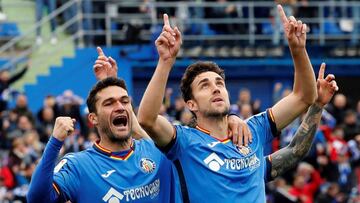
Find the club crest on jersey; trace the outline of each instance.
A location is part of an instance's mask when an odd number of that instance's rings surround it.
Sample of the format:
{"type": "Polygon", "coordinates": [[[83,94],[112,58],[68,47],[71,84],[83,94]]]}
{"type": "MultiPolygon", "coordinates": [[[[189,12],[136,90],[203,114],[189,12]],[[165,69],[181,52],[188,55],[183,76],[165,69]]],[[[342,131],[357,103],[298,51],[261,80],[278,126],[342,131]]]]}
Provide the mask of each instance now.
{"type": "Polygon", "coordinates": [[[146,173],[151,173],[155,170],[156,166],[155,162],[152,160],[148,158],[142,158],[140,161],[140,166],[142,171],[146,173]]]}
{"type": "Polygon", "coordinates": [[[237,148],[240,154],[244,155],[242,156],[246,156],[251,152],[251,148],[247,146],[241,146],[237,147],[237,148]]]}

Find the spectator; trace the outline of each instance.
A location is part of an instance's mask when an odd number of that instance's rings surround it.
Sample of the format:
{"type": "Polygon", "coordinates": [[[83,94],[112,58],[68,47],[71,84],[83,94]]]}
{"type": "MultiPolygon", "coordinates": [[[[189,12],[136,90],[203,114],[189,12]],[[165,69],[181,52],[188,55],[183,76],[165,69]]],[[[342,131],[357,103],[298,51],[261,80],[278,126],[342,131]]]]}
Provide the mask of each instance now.
{"type": "Polygon", "coordinates": [[[24,94],[19,94],[17,97],[16,101],[16,105],[14,109],[13,109],[15,113],[17,113],[19,116],[24,115],[28,117],[31,121],[31,122],[35,122],[35,120],[32,113],[28,107],[28,100],[26,95],[24,94]]]}
{"type": "Polygon", "coordinates": [[[289,186],[287,185],[285,180],[282,178],[276,178],[278,179],[274,180],[274,188],[275,186],[273,193],[273,202],[278,203],[276,202],[287,203],[294,203],[298,202],[298,198],[290,194],[289,195],[288,189],[289,191],[289,186]]]}
{"type": "Polygon", "coordinates": [[[360,166],[360,134],[357,134],[354,139],[349,141],[348,144],[351,155],[351,161],[353,166],[358,167],[360,166]]]}
{"type": "MultiPolygon", "coordinates": [[[[84,30],[84,42],[86,46],[93,46],[93,36],[90,32],[89,34],[88,31],[92,31],[95,29],[94,28],[91,16],[89,16],[93,14],[93,5],[92,1],[88,0],[82,0],[81,4],[82,8],[80,8],[82,11],[84,16],[83,17],[81,25],[82,25],[82,29],[84,30]]],[[[78,10],[79,12],[78,4],[75,3],[66,10],[64,12],[64,18],[65,22],[71,20],[75,18],[77,18],[78,10]]],[[[78,31],[80,31],[79,27],[80,27],[78,20],[76,22],[70,25],[67,29],[68,32],[73,35],[76,35],[78,31]]],[[[79,41],[80,42],[78,38],[75,38],[75,44],[79,45],[79,41]]],[[[64,4],[70,0],[62,0],[64,4]]]]}
{"type": "MultiPolygon", "coordinates": [[[[226,19],[237,18],[238,16],[236,5],[230,3],[226,0],[216,0],[216,3],[218,3],[218,7],[211,7],[207,13],[206,12],[206,17],[211,18],[224,18],[226,19]]],[[[235,34],[242,31],[239,27],[239,25],[234,23],[212,23],[214,24],[210,24],[210,27],[215,30],[218,34],[235,34]]]]}
{"type": "Polygon", "coordinates": [[[79,125],[80,129],[80,134],[85,135],[87,134],[87,128],[85,123],[81,115],[80,110],[80,106],[83,102],[82,98],[76,95],[70,90],[65,90],[62,95],[59,95],[56,99],[56,100],[59,105],[59,116],[68,116],[75,119],[79,125]]]}
{"type": "Polygon", "coordinates": [[[53,109],[50,107],[45,107],[41,112],[41,116],[39,120],[39,123],[37,127],[38,130],[40,135],[40,141],[43,143],[47,143],[47,142],[50,137],[52,133],[52,130],[54,126],[55,121],[55,117],[53,109]]]}
{"type": "Polygon", "coordinates": [[[347,99],[345,95],[340,93],[334,96],[333,103],[328,105],[326,110],[334,116],[338,123],[342,123],[344,121],[345,113],[348,108],[347,103],[347,99]]]}
{"type": "Polygon", "coordinates": [[[181,120],[181,116],[185,110],[185,103],[181,96],[177,96],[175,99],[174,105],[170,105],[170,108],[168,109],[169,115],[175,119],[175,120],[179,121],[181,120]]]}
{"type": "Polygon", "coordinates": [[[5,95],[5,90],[7,90],[11,84],[17,81],[22,77],[24,76],[24,75],[27,71],[29,66],[27,65],[19,72],[11,76],[9,70],[5,69],[0,71],[0,112],[5,110],[7,109],[7,105],[8,95],[5,95]]]}
{"type": "Polygon", "coordinates": [[[311,165],[304,162],[299,164],[296,175],[294,180],[293,185],[289,190],[289,193],[293,195],[301,200],[301,202],[307,203],[311,203],[314,202],[314,198],[313,200],[314,195],[323,181],[320,176],[319,172],[314,169],[311,165]]]}
{"type": "Polygon", "coordinates": [[[352,110],[347,110],[345,113],[344,123],[343,127],[344,131],[344,139],[347,141],[354,139],[354,137],[358,134],[360,134],[360,126],[357,122],[356,112],[352,110]]]}
{"type": "Polygon", "coordinates": [[[328,187],[326,191],[326,193],[321,194],[317,197],[316,202],[319,203],[325,203],[338,202],[342,202],[344,201],[339,201],[339,191],[340,193],[339,185],[336,183],[331,183],[328,187]]]}
{"type": "Polygon", "coordinates": [[[23,137],[23,136],[25,133],[30,131],[34,129],[34,126],[32,122],[31,118],[26,115],[21,115],[18,117],[17,124],[17,128],[10,132],[9,131],[8,138],[10,140],[12,140],[19,137],[23,137]]]}
{"type": "MultiPolygon", "coordinates": [[[[47,13],[50,15],[56,8],[56,1],[54,0],[36,0],[36,22],[39,23],[41,22],[43,16],[43,12],[44,8],[47,8],[47,13]]],[[[52,35],[50,40],[51,44],[56,44],[57,42],[57,38],[55,33],[56,25],[56,19],[54,18],[53,17],[50,21],[52,35]]],[[[43,41],[41,35],[41,26],[38,26],[36,32],[36,44],[38,45],[42,44],[43,41]]]]}
{"type": "Polygon", "coordinates": [[[240,90],[238,95],[238,99],[236,103],[230,106],[230,112],[235,114],[240,115],[241,107],[244,104],[248,104],[251,106],[253,115],[254,114],[256,114],[260,112],[260,101],[258,100],[252,101],[251,98],[251,93],[249,89],[245,88],[244,88],[240,90]]]}
{"type": "Polygon", "coordinates": [[[41,123],[43,115],[42,110],[43,112],[44,108],[50,107],[53,111],[55,119],[57,116],[58,118],[59,112],[59,108],[57,102],[56,104],[56,100],[54,96],[50,95],[46,96],[44,100],[43,107],[38,111],[37,116],[37,118],[41,123]]]}

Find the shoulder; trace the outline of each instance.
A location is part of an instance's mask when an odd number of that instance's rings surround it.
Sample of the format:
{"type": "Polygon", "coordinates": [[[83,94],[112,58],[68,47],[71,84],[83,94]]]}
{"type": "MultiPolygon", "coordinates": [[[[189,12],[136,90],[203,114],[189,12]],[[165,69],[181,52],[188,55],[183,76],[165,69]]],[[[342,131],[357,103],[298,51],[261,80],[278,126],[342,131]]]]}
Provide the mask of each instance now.
{"type": "Polygon", "coordinates": [[[245,121],[250,125],[257,125],[264,124],[265,121],[268,121],[268,110],[263,112],[262,112],[252,116],[245,121]]]}
{"type": "Polygon", "coordinates": [[[82,162],[86,162],[87,158],[91,152],[91,151],[95,151],[91,148],[80,152],[70,153],[67,154],[62,157],[60,162],[64,160],[67,160],[64,162],[67,162],[75,164],[81,164],[82,162]]]}
{"type": "Polygon", "coordinates": [[[177,134],[181,133],[190,134],[188,133],[192,134],[190,133],[196,133],[197,131],[196,129],[188,126],[180,125],[174,125],[174,129],[175,129],[177,134]]]}

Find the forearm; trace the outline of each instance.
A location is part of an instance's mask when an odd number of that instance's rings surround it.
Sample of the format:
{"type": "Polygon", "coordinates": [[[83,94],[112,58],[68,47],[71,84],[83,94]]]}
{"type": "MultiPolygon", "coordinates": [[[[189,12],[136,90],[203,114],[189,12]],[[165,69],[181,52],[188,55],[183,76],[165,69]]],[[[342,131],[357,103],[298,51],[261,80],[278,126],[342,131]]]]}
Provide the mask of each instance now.
{"type": "Polygon", "coordinates": [[[159,113],[161,107],[165,92],[166,85],[171,68],[174,62],[165,62],[160,59],[157,66],[154,74],[151,80],[148,85],[140,104],[138,112],[138,117],[139,123],[143,126],[152,126],[155,122],[159,113]]]}
{"type": "Polygon", "coordinates": [[[23,68],[22,70],[11,77],[8,82],[9,85],[15,82],[21,78],[26,73],[28,69],[28,67],[23,68]]]}
{"type": "Polygon", "coordinates": [[[36,168],[32,177],[27,198],[28,202],[57,202],[59,197],[52,185],[53,183],[53,173],[58,155],[62,145],[62,142],[59,141],[52,137],[51,138],[47,145],[45,149],[41,160],[36,168]]]}
{"type": "Polygon", "coordinates": [[[294,80],[294,84],[293,91],[295,95],[299,96],[300,100],[309,105],[313,104],[315,101],[317,97],[316,82],[315,76],[311,62],[309,57],[305,48],[299,49],[291,49],[290,47],[292,57],[293,59],[295,69],[294,80]]]}
{"type": "Polygon", "coordinates": [[[295,134],[290,144],[286,147],[278,151],[277,151],[270,155],[272,162],[271,177],[275,178],[280,175],[281,175],[287,170],[293,167],[301,160],[306,156],[311,147],[312,143],[314,137],[321,118],[321,115],[323,107],[316,103],[311,105],[306,115],[299,128],[295,134]]]}

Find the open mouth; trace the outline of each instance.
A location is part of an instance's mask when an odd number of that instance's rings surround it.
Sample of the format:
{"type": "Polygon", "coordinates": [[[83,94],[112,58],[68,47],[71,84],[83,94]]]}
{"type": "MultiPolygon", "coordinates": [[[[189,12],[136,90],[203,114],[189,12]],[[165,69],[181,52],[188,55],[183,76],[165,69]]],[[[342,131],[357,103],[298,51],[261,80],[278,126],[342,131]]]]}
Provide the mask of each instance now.
{"type": "Polygon", "coordinates": [[[211,101],[213,102],[222,102],[224,100],[221,98],[216,98],[211,101]]]}
{"type": "Polygon", "coordinates": [[[115,118],[112,123],[113,123],[114,126],[118,127],[122,127],[127,126],[128,120],[127,116],[121,115],[123,116],[119,116],[115,117],[115,118]]]}

